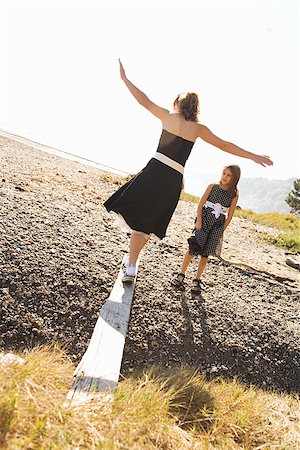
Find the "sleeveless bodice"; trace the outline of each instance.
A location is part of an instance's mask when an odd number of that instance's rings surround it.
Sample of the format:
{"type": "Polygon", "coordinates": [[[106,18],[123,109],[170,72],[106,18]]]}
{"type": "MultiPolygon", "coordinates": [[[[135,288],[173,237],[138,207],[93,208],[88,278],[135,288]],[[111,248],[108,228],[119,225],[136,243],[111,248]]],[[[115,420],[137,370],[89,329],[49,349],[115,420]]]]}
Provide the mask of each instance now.
{"type": "Polygon", "coordinates": [[[160,138],[159,143],[157,150],[158,153],[161,153],[173,160],[184,166],[190,154],[194,144],[194,142],[185,139],[181,137],[167,131],[168,130],[163,130],[160,138]]]}
{"type": "Polygon", "coordinates": [[[213,185],[211,192],[207,200],[213,203],[220,203],[222,206],[227,208],[230,207],[234,195],[230,197],[227,191],[222,189],[219,185],[213,185]]]}

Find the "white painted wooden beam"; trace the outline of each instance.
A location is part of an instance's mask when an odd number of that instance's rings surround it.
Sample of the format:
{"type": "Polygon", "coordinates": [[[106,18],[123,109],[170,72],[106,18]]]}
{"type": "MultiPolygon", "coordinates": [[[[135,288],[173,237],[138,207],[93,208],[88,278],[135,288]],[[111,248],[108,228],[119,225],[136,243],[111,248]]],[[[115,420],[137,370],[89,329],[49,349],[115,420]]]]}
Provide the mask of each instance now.
{"type": "Polygon", "coordinates": [[[130,315],[131,306],[135,285],[135,281],[132,283],[122,283],[123,271],[123,266],[127,257],[125,255],[116,281],[108,299],[101,309],[99,317],[97,321],[88,347],[81,361],[78,365],[74,373],[75,378],[71,388],[67,396],[67,404],[74,406],[87,402],[101,396],[105,398],[112,398],[118,382],[128,324],[130,315]]]}

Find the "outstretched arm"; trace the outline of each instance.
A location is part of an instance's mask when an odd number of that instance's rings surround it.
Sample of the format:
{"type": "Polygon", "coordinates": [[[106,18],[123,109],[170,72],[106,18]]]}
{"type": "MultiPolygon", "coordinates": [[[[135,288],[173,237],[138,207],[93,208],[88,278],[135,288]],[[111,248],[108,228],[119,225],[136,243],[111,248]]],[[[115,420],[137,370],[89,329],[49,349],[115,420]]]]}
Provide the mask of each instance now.
{"type": "Polygon", "coordinates": [[[251,152],[245,150],[239,147],[232,143],[223,140],[218,137],[211,132],[207,127],[203,125],[199,125],[199,131],[198,136],[204,140],[212,145],[217,147],[226,152],[237,156],[245,158],[250,159],[264,167],[273,165],[273,163],[268,156],[264,155],[258,155],[251,152]]]}
{"type": "Polygon", "coordinates": [[[124,68],[119,58],[120,74],[121,78],[124,82],[127,87],[136,100],[144,107],[157,117],[162,120],[162,121],[166,119],[169,114],[169,111],[165,109],[160,107],[152,102],[147,96],[130,81],[127,79],[124,68]]]}

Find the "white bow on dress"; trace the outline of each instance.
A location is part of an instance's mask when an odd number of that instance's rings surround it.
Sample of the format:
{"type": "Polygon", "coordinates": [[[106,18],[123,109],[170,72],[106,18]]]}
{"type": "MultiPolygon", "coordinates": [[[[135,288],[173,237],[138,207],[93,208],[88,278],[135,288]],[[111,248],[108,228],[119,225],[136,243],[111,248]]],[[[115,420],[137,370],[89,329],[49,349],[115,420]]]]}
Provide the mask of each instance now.
{"type": "Polygon", "coordinates": [[[220,216],[220,214],[222,214],[226,215],[227,210],[228,209],[224,207],[219,203],[214,203],[207,201],[206,204],[209,207],[213,209],[212,214],[214,214],[216,218],[219,218],[220,216]]]}

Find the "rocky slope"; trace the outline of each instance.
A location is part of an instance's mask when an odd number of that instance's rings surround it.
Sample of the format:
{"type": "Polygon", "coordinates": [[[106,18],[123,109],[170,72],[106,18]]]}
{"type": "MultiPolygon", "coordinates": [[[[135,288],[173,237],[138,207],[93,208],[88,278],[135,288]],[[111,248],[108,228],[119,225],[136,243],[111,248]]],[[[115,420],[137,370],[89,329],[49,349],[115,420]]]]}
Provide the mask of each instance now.
{"type": "MultiPolygon", "coordinates": [[[[300,391],[299,272],[285,264],[286,252],[258,239],[259,232],[263,227],[235,218],[226,232],[222,254],[223,260],[211,259],[204,277],[208,289],[198,299],[190,295],[190,285],[196,265],[196,260],[190,267],[184,292],[175,291],[169,282],[179,268],[186,246],[186,240],[190,233],[196,208],[195,204],[180,202],[170,225],[167,238],[159,242],[151,241],[142,255],[122,365],[122,374],[126,376],[135,369],[158,364],[168,367],[183,364],[191,365],[208,376],[238,377],[244,382],[286,391],[300,391]]],[[[114,227],[113,220],[102,206],[103,201],[118,187],[113,177],[105,176],[95,169],[55,156],[0,136],[0,299],[0,349],[4,351],[16,351],[55,341],[64,348],[76,363],[80,360],[87,346],[101,307],[109,295],[128,244],[128,236],[114,227]]]]}

